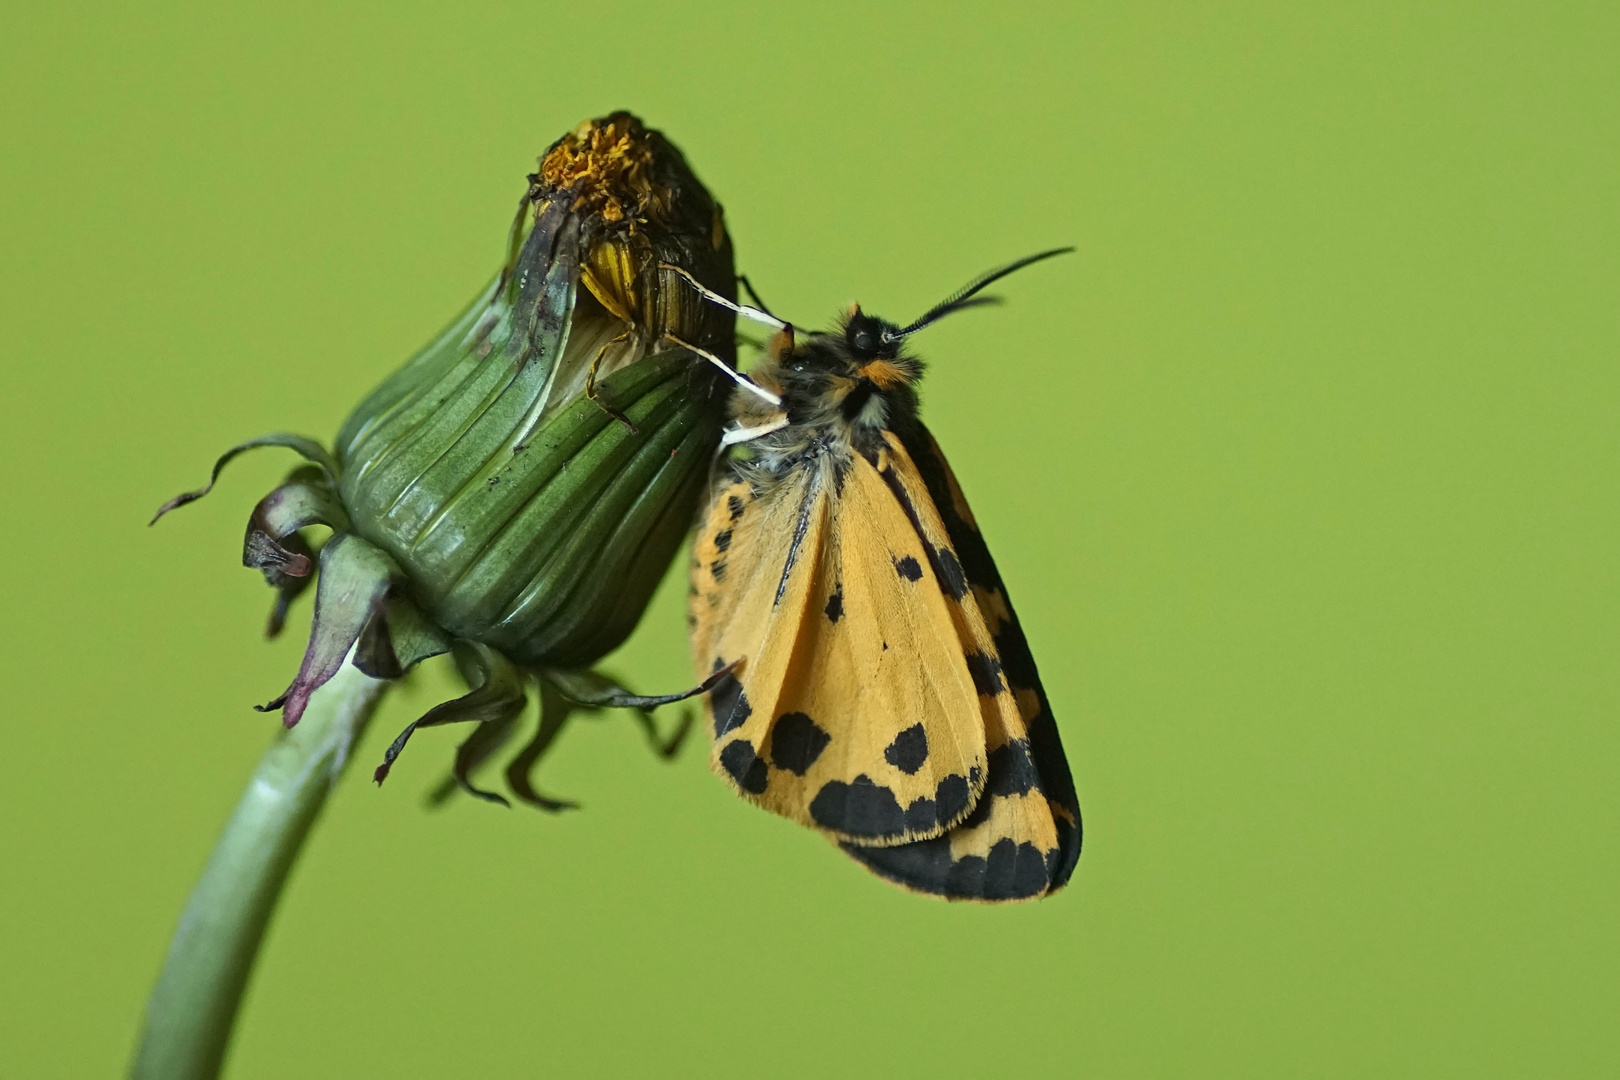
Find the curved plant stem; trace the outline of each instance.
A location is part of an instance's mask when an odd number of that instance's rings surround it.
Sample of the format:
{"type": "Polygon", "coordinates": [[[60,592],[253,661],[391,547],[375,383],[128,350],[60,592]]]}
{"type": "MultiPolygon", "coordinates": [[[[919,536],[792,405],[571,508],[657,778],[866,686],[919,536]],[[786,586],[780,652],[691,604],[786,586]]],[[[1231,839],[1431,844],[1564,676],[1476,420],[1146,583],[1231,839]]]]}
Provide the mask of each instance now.
{"type": "Polygon", "coordinates": [[[209,1080],[218,1075],[239,1003],[262,938],[291,867],[348,758],[351,749],[374,712],[388,683],[374,680],[348,665],[315,693],[298,726],[282,733],[261,759],[187,903],[148,1005],[146,1020],[131,1071],[132,1080],[209,1080]]]}

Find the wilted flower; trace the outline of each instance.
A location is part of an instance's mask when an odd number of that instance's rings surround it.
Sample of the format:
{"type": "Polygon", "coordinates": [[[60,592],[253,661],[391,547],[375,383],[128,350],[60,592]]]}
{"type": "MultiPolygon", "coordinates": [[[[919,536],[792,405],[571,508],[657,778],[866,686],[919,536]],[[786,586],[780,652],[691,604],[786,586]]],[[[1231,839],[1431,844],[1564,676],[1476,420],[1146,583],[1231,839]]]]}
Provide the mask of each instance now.
{"type": "MultiPolygon", "coordinates": [[[[288,689],[268,705],[295,726],[314,690],[333,676],[353,649],[354,663],[373,678],[396,678],[424,658],[452,650],[471,692],[434,708],[399,736],[376,775],[379,782],[415,727],[460,721],[482,721],[457,758],[456,776],[469,791],[467,772],[509,736],[533,675],[566,702],[646,708],[670,699],[632,696],[587,669],[630,634],[690,525],[723,420],[716,370],[689,346],[734,365],[733,315],[699,298],[668,263],[729,298],[736,296],[732,254],[721,211],[671,143],[623,112],[584,124],[549,148],[520,203],[504,266],[492,285],[440,336],[371,393],[346,420],[331,451],[308,437],[279,433],[244,442],[220,458],[213,475],[244,450],[264,446],[290,447],[309,461],[257,505],[248,524],[243,559],[278,590],[268,633],[280,631],[289,604],[318,576],[312,631],[302,665],[288,689]],[[318,524],[332,531],[317,553],[302,530],[318,524]]],[[[207,494],[210,486],[169,501],[157,515],[207,494]]],[[[514,790],[545,805],[515,770],[514,790]]]]}

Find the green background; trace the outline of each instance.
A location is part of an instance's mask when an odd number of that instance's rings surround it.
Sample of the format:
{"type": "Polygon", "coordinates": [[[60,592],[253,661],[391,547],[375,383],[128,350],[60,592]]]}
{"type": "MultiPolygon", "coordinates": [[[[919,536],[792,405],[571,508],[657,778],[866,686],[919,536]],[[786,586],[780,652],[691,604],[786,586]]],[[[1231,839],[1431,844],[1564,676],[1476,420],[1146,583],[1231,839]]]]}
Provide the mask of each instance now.
{"type": "MultiPolygon", "coordinates": [[[[0,378],[7,468],[1,513],[0,1078],[116,1076],[184,897],[276,720],[253,713],[296,669],[301,624],[274,646],[258,640],[270,593],[237,563],[244,518],[291,460],[272,451],[240,463],[213,498],[149,532],[146,517],[236,439],[283,428],[330,437],[349,406],[454,314],[491,274],[533,156],[581,118],[628,106],[673,137],[727,208],[741,264],[779,311],[813,324],[851,300],[907,318],[983,267],[1059,242],[1080,250],[1008,281],[1006,307],[964,315],[927,332],[925,408],[996,552],[1047,680],[1085,808],[1086,849],[1069,890],[1039,904],[997,909],[931,903],[878,882],[811,833],[743,805],[706,771],[698,738],[673,765],[653,759],[627,716],[574,725],[541,773],[542,787],[586,804],[563,818],[461,802],[439,814],[421,807],[461,732],[424,732],[380,792],[352,771],[295,872],[245,1004],[231,1076],[1598,1076],[1620,1071],[1617,539],[1620,23],[1615,5],[781,5],[681,5],[139,5],[10,7],[0,18],[0,378]]],[[[678,573],[613,666],[641,688],[672,688],[688,678],[678,573]]],[[[358,753],[363,765],[451,683],[438,671],[392,699],[358,753]]]]}

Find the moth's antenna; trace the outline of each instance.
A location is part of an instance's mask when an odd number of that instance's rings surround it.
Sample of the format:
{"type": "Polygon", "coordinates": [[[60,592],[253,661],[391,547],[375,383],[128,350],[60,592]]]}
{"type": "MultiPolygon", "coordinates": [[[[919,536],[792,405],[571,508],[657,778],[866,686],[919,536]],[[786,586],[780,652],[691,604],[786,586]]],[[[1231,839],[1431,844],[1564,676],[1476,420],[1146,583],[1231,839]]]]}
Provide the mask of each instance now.
{"type": "Polygon", "coordinates": [[[989,285],[1033,263],[1061,254],[1072,252],[1076,249],[1072,246],[1048,250],[1025,257],[981,275],[968,283],[906,327],[885,336],[888,340],[898,340],[916,332],[952,313],[990,301],[986,298],[974,300],[974,296],[989,285]]]}
{"type": "Polygon", "coordinates": [[[746,275],[739,275],[738,280],[748,295],[754,306],[768,314],[772,314],[767,303],[759,295],[746,275]]]}
{"type": "Polygon", "coordinates": [[[787,324],[781,320],[758,308],[738,304],[724,297],[703,285],[691,274],[683,268],[673,264],[661,262],[658,268],[674,272],[684,279],[702,296],[713,303],[731,310],[747,319],[769,325],[778,330],[783,329],[787,324]]]}

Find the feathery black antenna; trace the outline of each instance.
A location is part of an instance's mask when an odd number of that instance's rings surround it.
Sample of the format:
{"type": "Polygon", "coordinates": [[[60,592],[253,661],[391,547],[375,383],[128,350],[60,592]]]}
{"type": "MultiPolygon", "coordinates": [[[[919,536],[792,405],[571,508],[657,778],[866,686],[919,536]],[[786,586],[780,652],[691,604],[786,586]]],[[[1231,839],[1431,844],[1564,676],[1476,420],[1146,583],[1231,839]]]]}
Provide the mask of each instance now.
{"type": "Polygon", "coordinates": [[[888,336],[892,340],[903,338],[924,328],[951,313],[991,301],[987,298],[974,301],[974,296],[989,285],[1033,263],[1061,254],[1073,252],[1075,248],[1071,246],[1047,250],[1025,257],[981,275],[968,283],[906,327],[888,336]]]}

